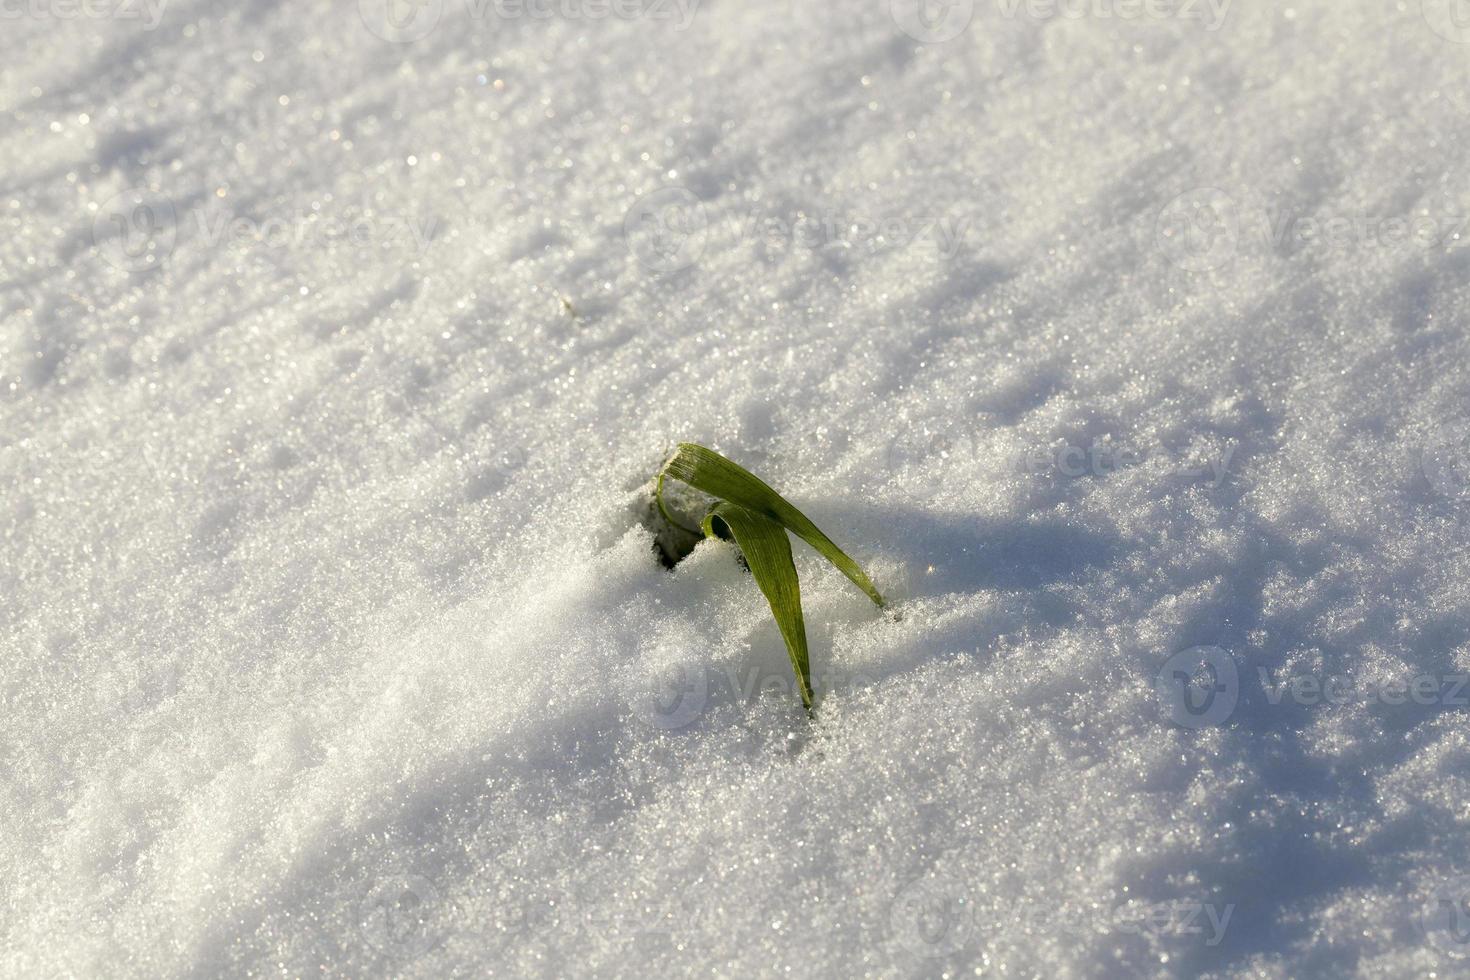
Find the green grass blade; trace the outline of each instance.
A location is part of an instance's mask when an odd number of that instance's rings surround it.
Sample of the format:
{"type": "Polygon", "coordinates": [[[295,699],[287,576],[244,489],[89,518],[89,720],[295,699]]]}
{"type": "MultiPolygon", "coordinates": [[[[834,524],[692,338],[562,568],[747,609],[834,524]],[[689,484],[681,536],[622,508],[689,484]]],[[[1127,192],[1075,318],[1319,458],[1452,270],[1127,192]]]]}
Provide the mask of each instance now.
{"type": "Polygon", "coordinates": [[[660,474],[660,481],[665,473],[701,491],[773,520],[801,538],[825,557],[870,597],[881,608],[885,601],[861,568],[803,514],[757,477],[735,463],[707,448],[683,442],[660,474]]]}
{"type": "Polygon", "coordinates": [[[701,526],[707,536],[717,536],[717,522],[722,522],[738,545],[754,578],[767,600],[786,645],[798,683],[804,707],[810,712],[813,704],[808,650],[800,598],[799,584],[786,531],[778,522],[728,501],[714,505],[701,526]]]}

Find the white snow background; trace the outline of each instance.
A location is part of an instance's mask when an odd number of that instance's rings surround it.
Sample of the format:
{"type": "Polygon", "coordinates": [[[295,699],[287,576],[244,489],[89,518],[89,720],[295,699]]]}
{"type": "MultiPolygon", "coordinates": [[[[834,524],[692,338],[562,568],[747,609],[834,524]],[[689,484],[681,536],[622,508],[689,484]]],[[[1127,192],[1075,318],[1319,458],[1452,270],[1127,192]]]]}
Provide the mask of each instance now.
{"type": "Polygon", "coordinates": [[[1470,940],[1470,688],[1470,370],[1470,13],[1454,0],[952,0],[701,0],[365,0],[359,3],[4,0],[0,23],[0,972],[7,976],[1467,976],[1470,940]],[[651,475],[679,440],[706,443],[765,476],[865,566],[894,605],[883,613],[803,544],[795,545],[821,702],[814,725],[803,718],[774,621],[731,546],[711,541],[669,573],[641,523],[651,475]]]}

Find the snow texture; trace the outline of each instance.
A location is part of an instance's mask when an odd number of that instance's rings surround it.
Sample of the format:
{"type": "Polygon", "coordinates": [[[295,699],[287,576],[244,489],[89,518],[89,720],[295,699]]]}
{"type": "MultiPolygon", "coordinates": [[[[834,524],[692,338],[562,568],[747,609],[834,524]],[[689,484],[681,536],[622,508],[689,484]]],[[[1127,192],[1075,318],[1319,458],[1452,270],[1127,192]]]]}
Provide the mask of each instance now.
{"type": "Polygon", "coordinates": [[[0,975],[49,976],[1466,976],[1470,966],[1470,532],[1470,172],[1470,21],[1458,0],[794,0],[364,0],[360,3],[10,0],[0,6],[0,628],[0,975]],[[729,544],[708,541],[669,573],[645,528],[649,477],[680,440],[713,446],[767,478],[856,558],[895,602],[883,613],[803,544],[796,548],[820,701],[818,722],[803,719],[775,622],[729,544]]]}

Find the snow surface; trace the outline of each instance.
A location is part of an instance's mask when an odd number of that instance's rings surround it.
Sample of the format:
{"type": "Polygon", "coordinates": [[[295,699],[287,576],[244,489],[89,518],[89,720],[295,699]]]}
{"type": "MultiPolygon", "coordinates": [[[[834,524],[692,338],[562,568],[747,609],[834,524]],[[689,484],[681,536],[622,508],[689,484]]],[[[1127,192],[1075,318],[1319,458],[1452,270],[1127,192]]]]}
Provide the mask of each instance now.
{"type": "Polygon", "coordinates": [[[0,973],[9,976],[293,975],[526,976],[1467,976],[1470,951],[1452,917],[1470,908],[1470,689],[1470,444],[1469,254],[1470,20],[1453,1],[982,0],[916,8],[911,0],[511,3],[423,0],[415,12],[353,3],[13,0],[0,8],[0,621],[0,973]],[[796,548],[822,708],[805,723],[770,612],[728,545],[706,542],[671,574],[657,564],[644,523],[648,477],[678,440],[710,444],[771,480],[861,562],[895,604],[884,614],[805,546],[796,548]]]}

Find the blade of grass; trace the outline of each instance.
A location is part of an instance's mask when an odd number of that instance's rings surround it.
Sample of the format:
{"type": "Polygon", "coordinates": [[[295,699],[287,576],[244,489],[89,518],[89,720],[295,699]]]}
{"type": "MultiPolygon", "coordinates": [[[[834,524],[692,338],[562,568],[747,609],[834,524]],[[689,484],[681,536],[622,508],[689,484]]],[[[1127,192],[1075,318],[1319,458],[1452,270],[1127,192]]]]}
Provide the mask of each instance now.
{"type": "Polygon", "coordinates": [[[677,520],[668,510],[663,500],[663,487],[665,478],[667,474],[666,468],[659,473],[656,484],[654,496],[658,511],[668,523],[691,534],[696,534],[700,533],[677,520]]]}
{"type": "Polygon", "coordinates": [[[885,606],[885,601],[859,566],[800,511],[753,474],[718,453],[696,444],[682,443],[660,473],[659,487],[665,473],[710,495],[775,521],[800,537],[825,557],[870,597],[880,607],[885,606]]]}
{"type": "Polygon", "coordinates": [[[726,529],[739,547],[754,578],[766,598],[786,645],[798,683],[803,704],[810,714],[813,706],[808,648],[805,634],[798,579],[786,530],[774,520],[730,502],[722,502],[715,505],[703,520],[702,527],[707,537],[726,537],[720,532],[726,529]]]}

